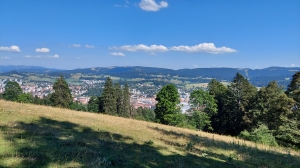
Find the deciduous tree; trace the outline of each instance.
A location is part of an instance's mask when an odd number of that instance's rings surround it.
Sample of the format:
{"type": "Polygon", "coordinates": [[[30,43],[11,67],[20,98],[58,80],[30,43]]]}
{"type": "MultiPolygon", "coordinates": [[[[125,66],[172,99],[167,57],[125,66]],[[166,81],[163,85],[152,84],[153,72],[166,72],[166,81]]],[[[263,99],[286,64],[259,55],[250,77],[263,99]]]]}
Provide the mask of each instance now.
{"type": "Polygon", "coordinates": [[[179,113],[180,108],[179,110],[177,106],[179,103],[179,97],[178,91],[175,85],[171,84],[170,84],[163,86],[161,90],[157,93],[156,97],[156,101],[158,101],[158,104],[157,102],[155,110],[156,118],[157,122],[165,124],[170,124],[168,123],[172,122],[167,119],[173,118],[169,115],[174,115],[178,113],[179,113]]]}

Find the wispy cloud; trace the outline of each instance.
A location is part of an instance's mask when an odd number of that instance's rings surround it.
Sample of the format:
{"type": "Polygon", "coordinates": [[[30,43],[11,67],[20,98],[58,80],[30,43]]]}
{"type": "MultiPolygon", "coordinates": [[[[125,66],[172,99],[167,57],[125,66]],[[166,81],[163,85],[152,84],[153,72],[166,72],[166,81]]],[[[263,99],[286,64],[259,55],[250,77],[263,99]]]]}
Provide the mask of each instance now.
{"type": "Polygon", "coordinates": [[[2,57],[0,57],[0,60],[11,59],[10,57],[6,56],[2,57]]]}
{"type": "Polygon", "coordinates": [[[126,45],[118,47],[114,47],[116,46],[110,48],[110,49],[123,50],[131,52],[143,51],[148,52],[164,52],[168,51],[168,48],[162,45],[152,45],[148,46],[143,44],[140,44],[136,45],[126,45]]]}
{"type": "Polygon", "coordinates": [[[176,51],[189,52],[201,52],[215,54],[230,53],[237,52],[236,50],[231,48],[225,47],[219,47],[219,48],[214,45],[214,43],[203,43],[193,46],[185,46],[183,45],[170,47],[170,50],[176,51]]]}
{"type": "Polygon", "coordinates": [[[21,52],[20,48],[18,47],[20,46],[13,45],[9,47],[0,46],[0,51],[15,52],[21,52]]]}
{"type": "Polygon", "coordinates": [[[168,7],[168,3],[164,1],[162,1],[158,3],[157,4],[155,0],[141,0],[140,4],[139,2],[139,7],[144,10],[147,11],[158,11],[162,8],[166,8],[168,7]]]}
{"type": "Polygon", "coordinates": [[[32,56],[28,55],[22,57],[26,58],[52,58],[56,59],[59,58],[59,55],[57,54],[53,55],[43,56],[37,55],[39,56],[32,56]]]}
{"type": "Polygon", "coordinates": [[[73,44],[70,46],[78,48],[79,47],[81,47],[81,45],[79,44],[73,44]]]}
{"type": "Polygon", "coordinates": [[[40,52],[45,53],[50,52],[50,49],[48,48],[39,48],[35,49],[36,52],[40,52]]]}
{"type": "Polygon", "coordinates": [[[111,53],[110,54],[110,55],[117,56],[125,56],[125,54],[121,52],[113,52],[111,53]]]}
{"type": "Polygon", "coordinates": [[[83,47],[88,48],[96,48],[92,45],[89,45],[87,44],[83,47]]]}
{"type": "Polygon", "coordinates": [[[60,55],[56,54],[52,56],[47,56],[50,58],[59,58],[59,56],[60,55]]]}

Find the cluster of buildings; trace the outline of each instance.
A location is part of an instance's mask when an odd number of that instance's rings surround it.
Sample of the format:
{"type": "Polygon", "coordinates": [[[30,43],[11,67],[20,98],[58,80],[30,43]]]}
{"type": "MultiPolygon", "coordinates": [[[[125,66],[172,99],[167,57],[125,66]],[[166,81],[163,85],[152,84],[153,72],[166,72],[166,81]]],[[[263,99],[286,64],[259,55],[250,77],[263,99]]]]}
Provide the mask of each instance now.
{"type": "MultiPolygon", "coordinates": [[[[138,84],[135,88],[131,88],[130,92],[131,94],[130,101],[132,106],[136,109],[140,107],[153,109],[157,102],[155,99],[155,93],[159,91],[161,87],[147,84],[138,84]]],[[[53,88],[51,83],[45,82],[37,82],[33,85],[25,85],[21,79],[0,79],[0,93],[4,92],[5,84],[8,80],[18,82],[21,87],[24,93],[30,93],[34,96],[39,96],[37,97],[42,98],[47,95],[54,92],[53,88]]],[[[89,96],[83,96],[87,91],[88,86],[91,86],[99,83],[103,83],[106,81],[98,80],[81,80],[85,85],[73,85],[69,84],[69,87],[74,98],[74,101],[86,104],[89,102],[90,98],[89,96]]],[[[189,103],[189,98],[190,94],[185,92],[178,88],[178,92],[180,96],[180,106],[183,113],[190,107],[188,101],[189,103]]]]}

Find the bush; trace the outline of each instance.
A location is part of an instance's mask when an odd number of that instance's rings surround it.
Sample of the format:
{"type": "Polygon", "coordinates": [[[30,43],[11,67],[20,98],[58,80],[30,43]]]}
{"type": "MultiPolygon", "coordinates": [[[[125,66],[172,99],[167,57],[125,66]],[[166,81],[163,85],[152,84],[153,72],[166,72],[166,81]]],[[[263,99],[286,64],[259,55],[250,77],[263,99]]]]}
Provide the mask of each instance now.
{"type": "Polygon", "coordinates": [[[239,136],[240,137],[244,139],[258,143],[263,143],[261,144],[276,146],[278,145],[275,139],[275,138],[268,128],[268,127],[262,124],[257,128],[252,131],[253,132],[249,132],[246,130],[242,131],[239,136]]]}

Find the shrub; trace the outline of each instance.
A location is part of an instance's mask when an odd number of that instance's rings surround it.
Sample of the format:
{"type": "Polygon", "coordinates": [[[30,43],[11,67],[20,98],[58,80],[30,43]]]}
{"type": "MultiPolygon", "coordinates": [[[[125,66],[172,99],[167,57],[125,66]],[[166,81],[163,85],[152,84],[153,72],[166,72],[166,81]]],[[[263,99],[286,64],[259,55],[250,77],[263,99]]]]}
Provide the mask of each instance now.
{"type": "Polygon", "coordinates": [[[260,143],[268,145],[276,146],[278,145],[275,139],[275,138],[268,128],[268,127],[263,124],[261,125],[259,125],[259,127],[255,129],[251,132],[249,132],[246,130],[242,131],[239,136],[240,137],[244,139],[252,141],[258,143],[260,143]]]}

